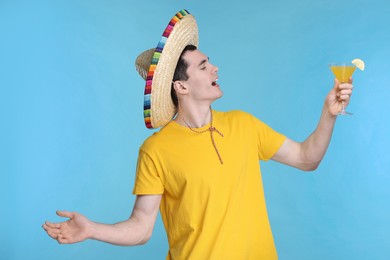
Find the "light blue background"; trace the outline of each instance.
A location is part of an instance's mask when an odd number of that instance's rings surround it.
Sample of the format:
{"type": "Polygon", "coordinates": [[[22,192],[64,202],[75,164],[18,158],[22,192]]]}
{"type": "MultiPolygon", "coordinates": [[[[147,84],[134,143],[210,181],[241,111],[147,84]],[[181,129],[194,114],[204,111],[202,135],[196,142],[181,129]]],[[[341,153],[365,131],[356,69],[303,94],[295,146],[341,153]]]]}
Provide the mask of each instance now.
{"type": "Polygon", "coordinates": [[[213,106],[219,110],[241,109],[252,113],[279,131],[298,141],[304,140],[316,127],[325,97],[333,84],[333,77],[327,66],[328,62],[349,60],[358,57],[366,61],[366,71],[354,74],[354,92],[349,110],[354,112],[354,116],[338,118],[329,150],[318,170],[309,174],[272,162],[264,163],[262,167],[268,210],[280,259],[390,259],[390,210],[389,113],[390,5],[388,1],[358,1],[346,0],[313,1],[309,0],[241,1],[88,1],[84,0],[62,1],[0,1],[0,126],[1,214],[0,259],[164,259],[167,251],[166,235],[159,217],[153,237],[147,245],[139,247],[119,247],[95,241],[72,245],[59,245],[48,237],[40,227],[45,220],[60,221],[54,210],[61,209],[81,212],[95,221],[112,223],[126,219],[131,212],[134,198],[131,194],[138,148],[151,132],[143,124],[142,112],[144,83],[134,69],[134,60],[141,51],[155,46],[170,18],[182,8],[186,8],[197,18],[200,31],[200,47],[219,68],[219,82],[226,95],[213,106]]]}

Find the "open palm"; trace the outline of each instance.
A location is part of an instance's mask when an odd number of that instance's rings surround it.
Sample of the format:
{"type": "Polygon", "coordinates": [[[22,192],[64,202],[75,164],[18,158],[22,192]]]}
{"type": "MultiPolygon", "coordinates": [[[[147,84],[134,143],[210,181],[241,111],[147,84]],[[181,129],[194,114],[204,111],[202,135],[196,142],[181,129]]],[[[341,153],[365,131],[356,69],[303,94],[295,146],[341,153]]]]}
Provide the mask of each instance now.
{"type": "Polygon", "coordinates": [[[63,222],[57,223],[53,223],[46,221],[43,227],[49,236],[56,240],[62,244],[68,244],[80,242],[90,237],[88,229],[91,222],[84,216],[78,213],[74,212],[61,211],[57,211],[57,216],[66,217],[70,219],[63,222]]]}

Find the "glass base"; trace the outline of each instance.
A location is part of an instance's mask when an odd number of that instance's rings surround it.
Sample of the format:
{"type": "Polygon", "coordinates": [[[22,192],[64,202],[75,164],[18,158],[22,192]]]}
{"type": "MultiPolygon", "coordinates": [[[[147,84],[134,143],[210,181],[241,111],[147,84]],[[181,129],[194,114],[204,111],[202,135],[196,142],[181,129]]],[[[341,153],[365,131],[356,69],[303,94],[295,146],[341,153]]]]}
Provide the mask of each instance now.
{"type": "Polygon", "coordinates": [[[341,111],[340,111],[338,115],[353,115],[353,113],[348,112],[344,110],[343,110],[341,111]]]}

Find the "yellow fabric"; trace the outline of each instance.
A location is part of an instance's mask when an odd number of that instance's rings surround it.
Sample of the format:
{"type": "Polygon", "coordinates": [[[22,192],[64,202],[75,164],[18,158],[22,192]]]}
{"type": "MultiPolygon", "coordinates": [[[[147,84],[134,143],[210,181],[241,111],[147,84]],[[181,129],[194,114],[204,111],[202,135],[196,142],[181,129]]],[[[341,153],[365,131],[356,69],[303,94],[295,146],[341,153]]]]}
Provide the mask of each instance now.
{"type": "MultiPolygon", "coordinates": [[[[278,259],[268,218],[264,196],[259,161],[270,159],[286,138],[249,114],[240,111],[222,112],[213,111],[214,126],[225,135],[222,137],[214,132],[215,143],[225,164],[221,164],[211,141],[209,132],[198,134],[172,121],[157,133],[148,138],[140,148],[134,194],[163,194],[160,210],[168,237],[169,246],[168,259],[278,259]]],[[[196,129],[201,131],[209,126],[196,129]]]]}

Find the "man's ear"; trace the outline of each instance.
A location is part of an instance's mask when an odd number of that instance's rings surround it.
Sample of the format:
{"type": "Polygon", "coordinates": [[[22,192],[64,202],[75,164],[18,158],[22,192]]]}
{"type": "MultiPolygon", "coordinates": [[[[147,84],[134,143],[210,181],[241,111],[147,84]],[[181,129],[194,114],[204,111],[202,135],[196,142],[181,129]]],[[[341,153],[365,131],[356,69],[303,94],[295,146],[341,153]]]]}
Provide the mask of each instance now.
{"type": "Polygon", "coordinates": [[[176,93],[181,94],[186,94],[188,91],[188,89],[184,83],[184,82],[177,80],[179,81],[174,81],[173,84],[174,90],[175,88],[176,93]]]}

